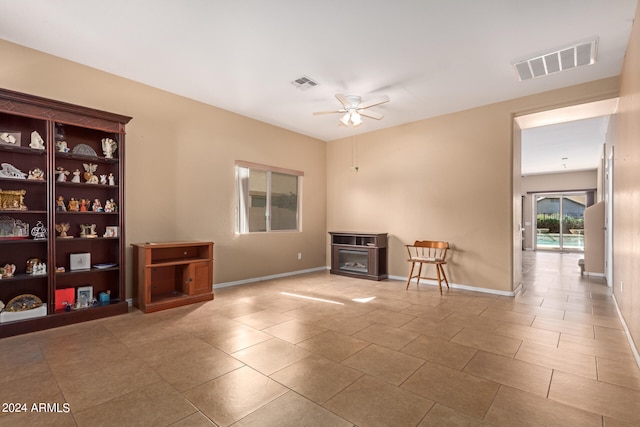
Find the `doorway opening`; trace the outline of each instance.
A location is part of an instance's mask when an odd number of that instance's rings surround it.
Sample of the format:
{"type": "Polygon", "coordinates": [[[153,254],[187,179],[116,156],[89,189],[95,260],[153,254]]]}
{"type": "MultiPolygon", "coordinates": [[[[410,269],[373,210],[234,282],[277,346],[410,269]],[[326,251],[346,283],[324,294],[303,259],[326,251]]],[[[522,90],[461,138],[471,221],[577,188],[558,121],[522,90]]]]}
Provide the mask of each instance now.
{"type": "Polygon", "coordinates": [[[576,192],[572,193],[558,193],[546,194],[542,193],[534,194],[534,219],[535,230],[534,249],[539,250],[549,250],[579,252],[584,252],[584,211],[588,204],[589,198],[587,192],[576,192]]]}

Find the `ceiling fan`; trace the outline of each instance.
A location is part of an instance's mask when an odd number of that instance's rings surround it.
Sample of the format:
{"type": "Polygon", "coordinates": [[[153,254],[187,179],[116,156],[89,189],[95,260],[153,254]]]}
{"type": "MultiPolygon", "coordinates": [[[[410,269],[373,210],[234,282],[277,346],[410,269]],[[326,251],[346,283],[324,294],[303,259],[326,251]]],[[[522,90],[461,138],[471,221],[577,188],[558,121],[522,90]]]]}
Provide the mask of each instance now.
{"type": "Polygon", "coordinates": [[[379,120],[385,117],[380,113],[374,111],[368,110],[368,108],[388,102],[390,100],[388,96],[382,96],[366,102],[362,102],[361,97],[356,95],[352,95],[336,94],[335,96],[344,107],[338,110],[315,112],[312,114],[317,115],[337,113],[344,113],[339,122],[347,127],[350,123],[354,126],[359,126],[362,122],[362,116],[363,116],[379,120]]]}

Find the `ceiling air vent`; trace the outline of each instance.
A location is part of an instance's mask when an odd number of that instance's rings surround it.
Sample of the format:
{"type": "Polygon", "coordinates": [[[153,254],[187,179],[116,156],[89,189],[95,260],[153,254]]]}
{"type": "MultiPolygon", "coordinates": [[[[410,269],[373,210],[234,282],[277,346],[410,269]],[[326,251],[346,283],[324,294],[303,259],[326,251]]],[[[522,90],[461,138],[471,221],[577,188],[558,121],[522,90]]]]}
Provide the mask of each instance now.
{"type": "Polygon", "coordinates": [[[317,82],[305,76],[301,76],[303,77],[298,78],[291,82],[293,85],[302,90],[304,90],[317,86],[318,84],[317,82]]]}
{"type": "Polygon", "coordinates": [[[594,64],[596,60],[597,40],[596,39],[586,42],[582,42],[559,50],[513,63],[513,65],[518,75],[519,80],[522,81],[555,73],[580,66],[594,64]]]}

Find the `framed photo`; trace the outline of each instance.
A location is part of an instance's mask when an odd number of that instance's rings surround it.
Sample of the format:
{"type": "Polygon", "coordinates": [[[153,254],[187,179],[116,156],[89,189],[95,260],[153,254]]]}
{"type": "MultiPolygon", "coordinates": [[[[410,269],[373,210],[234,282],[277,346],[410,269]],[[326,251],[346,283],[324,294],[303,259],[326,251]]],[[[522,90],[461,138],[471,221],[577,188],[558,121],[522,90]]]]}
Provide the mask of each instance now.
{"type": "Polygon", "coordinates": [[[0,130],[0,144],[6,145],[19,146],[21,145],[21,133],[16,131],[8,131],[0,130]]]}
{"type": "Polygon", "coordinates": [[[112,238],[119,237],[119,227],[117,226],[106,226],[105,232],[103,236],[104,237],[108,238],[112,238]]]}
{"type": "Polygon", "coordinates": [[[83,308],[91,306],[93,298],[93,288],[94,287],[90,286],[77,287],[77,294],[76,303],[79,308],[83,308]]]}
{"type": "Polygon", "coordinates": [[[76,254],[70,254],[70,271],[81,270],[91,269],[91,253],[78,253],[76,254]]]}

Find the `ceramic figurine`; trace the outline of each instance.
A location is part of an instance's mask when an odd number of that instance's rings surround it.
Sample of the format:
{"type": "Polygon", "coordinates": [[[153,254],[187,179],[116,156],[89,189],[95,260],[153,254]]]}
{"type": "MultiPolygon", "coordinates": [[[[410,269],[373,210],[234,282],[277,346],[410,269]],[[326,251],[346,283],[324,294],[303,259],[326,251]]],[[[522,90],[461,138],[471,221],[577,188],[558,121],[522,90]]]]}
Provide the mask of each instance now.
{"type": "Polygon", "coordinates": [[[103,175],[105,174],[101,175],[100,176],[100,184],[106,185],[107,183],[107,175],[103,175]]]}
{"type": "Polygon", "coordinates": [[[44,180],[44,173],[41,169],[37,168],[34,169],[29,171],[28,180],[44,180]]]}
{"type": "Polygon", "coordinates": [[[82,212],[87,212],[88,210],[87,208],[88,200],[83,198],[84,199],[80,199],[80,206],[79,211],[82,212]]]}
{"type": "Polygon", "coordinates": [[[3,267],[4,271],[4,272],[2,276],[4,278],[13,277],[13,276],[15,272],[16,268],[15,264],[7,264],[3,267]]]}
{"type": "Polygon", "coordinates": [[[82,224],[80,225],[81,229],[81,232],[80,237],[85,238],[96,238],[97,234],[95,230],[96,228],[96,224],[82,224]]]}
{"type": "Polygon", "coordinates": [[[37,258],[31,258],[27,260],[26,268],[25,272],[28,274],[32,274],[33,273],[33,269],[36,264],[40,263],[40,260],[37,258]]]}
{"type": "Polygon", "coordinates": [[[94,175],[97,169],[97,165],[89,163],[89,164],[84,163],[83,166],[85,170],[84,175],[83,175],[85,179],[86,183],[93,184],[98,184],[99,180],[97,175],[94,175]]]}
{"type": "Polygon", "coordinates": [[[0,140],[1,140],[8,144],[16,144],[17,140],[12,134],[5,132],[1,133],[0,134],[0,140]]]}
{"type": "Polygon", "coordinates": [[[109,173],[108,180],[108,184],[111,186],[115,186],[115,178],[112,173],[109,173]]]}
{"type": "Polygon", "coordinates": [[[109,199],[111,200],[106,200],[104,208],[104,212],[117,212],[117,207],[115,203],[114,199],[109,199]]]}
{"type": "Polygon", "coordinates": [[[103,208],[101,203],[99,199],[96,198],[93,203],[92,208],[93,211],[96,212],[103,212],[103,208]]]}
{"type": "Polygon", "coordinates": [[[113,154],[116,150],[117,146],[116,142],[112,139],[108,138],[104,138],[101,140],[102,146],[102,147],[105,158],[113,158],[113,154]]]}
{"type": "Polygon", "coordinates": [[[33,267],[32,275],[43,275],[47,273],[46,264],[43,262],[37,262],[33,267]]]}
{"type": "Polygon", "coordinates": [[[73,177],[70,182],[79,183],[81,182],[80,175],[81,173],[79,169],[76,169],[73,173],[73,177]]]}
{"type": "Polygon", "coordinates": [[[71,238],[74,236],[68,236],[67,233],[70,227],[70,223],[61,223],[55,225],[56,231],[61,234],[59,234],[59,237],[64,238],[71,238]]]}
{"type": "Polygon", "coordinates": [[[56,147],[58,151],[58,152],[67,153],[70,151],[67,145],[66,141],[62,140],[56,142],[56,147]]]}
{"type": "Polygon", "coordinates": [[[28,174],[24,173],[14,166],[8,163],[2,163],[0,171],[0,177],[5,178],[26,179],[28,174]]]}
{"type": "Polygon", "coordinates": [[[79,204],[77,200],[74,199],[76,198],[71,198],[68,204],[68,211],[73,212],[78,212],[79,210],[79,204]]]}
{"type": "Polygon", "coordinates": [[[44,141],[40,135],[37,131],[33,131],[31,134],[31,140],[30,145],[29,143],[30,148],[35,149],[44,150],[45,146],[44,141]]]}
{"type": "Polygon", "coordinates": [[[66,182],[67,178],[70,172],[61,167],[57,167],[55,172],[58,176],[57,181],[60,182],[66,182]]]}
{"type": "Polygon", "coordinates": [[[58,196],[56,203],[56,211],[61,212],[66,212],[66,207],[65,205],[63,196],[58,196]]]}

